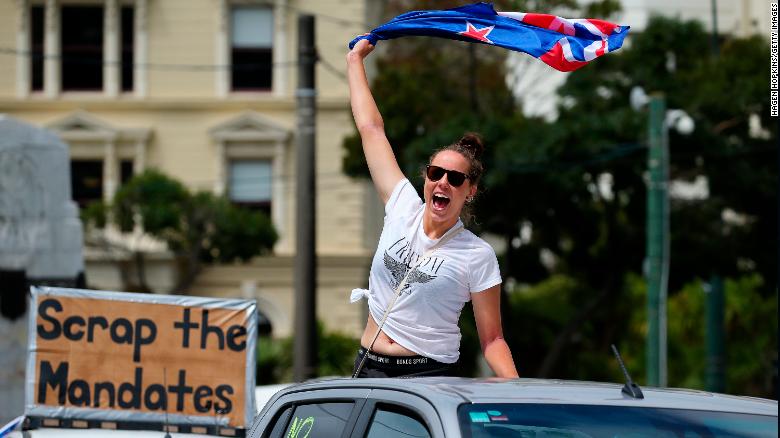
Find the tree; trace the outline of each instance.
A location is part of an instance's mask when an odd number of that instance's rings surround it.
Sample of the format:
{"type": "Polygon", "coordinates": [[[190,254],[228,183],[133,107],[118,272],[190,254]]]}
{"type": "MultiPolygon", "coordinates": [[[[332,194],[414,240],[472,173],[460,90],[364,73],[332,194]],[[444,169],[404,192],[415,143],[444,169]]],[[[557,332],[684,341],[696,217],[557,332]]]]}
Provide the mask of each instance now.
{"type": "MultiPolygon", "coordinates": [[[[111,221],[122,232],[132,232],[137,226],[146,234],[163,241],[181,262],[182,270],[179,283],[173,288],[176,293],[184,291],[193,283],[203,263],[247,261],[253,257],[271,251],[278,237],[268,217],[263,212],[256,212],[233,205],[228,199],[205,192],[190,193],[181,183],[155,170],[148,170],[135,176],[118,190],[110,207],[98,204],[88,208],[84,219],[97,228],[102,228],[111,221]]],[[[138,276],[138,288],[142,291],[149,291],[143,271],[143,251],[134,251],[138,276]]]]}

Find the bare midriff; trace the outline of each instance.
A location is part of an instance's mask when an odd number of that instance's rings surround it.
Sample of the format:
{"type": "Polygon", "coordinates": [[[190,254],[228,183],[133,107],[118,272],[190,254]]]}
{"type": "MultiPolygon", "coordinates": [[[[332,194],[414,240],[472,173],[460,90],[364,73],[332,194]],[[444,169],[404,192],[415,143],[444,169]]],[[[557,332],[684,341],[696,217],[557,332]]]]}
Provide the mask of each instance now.
{"type": "MultiPolygon", "coordinates": [[[[415,356],[415,353],[395,342],[395,341],[382,331],[380,331],[378,336],[371,349],[373,352],[390,356],[415,356]]],[[[370,314],[367,320],[366,328],[361,338],[361,345],[365,348],[369,347],[377,330],[378,326],[370,314]]]]}

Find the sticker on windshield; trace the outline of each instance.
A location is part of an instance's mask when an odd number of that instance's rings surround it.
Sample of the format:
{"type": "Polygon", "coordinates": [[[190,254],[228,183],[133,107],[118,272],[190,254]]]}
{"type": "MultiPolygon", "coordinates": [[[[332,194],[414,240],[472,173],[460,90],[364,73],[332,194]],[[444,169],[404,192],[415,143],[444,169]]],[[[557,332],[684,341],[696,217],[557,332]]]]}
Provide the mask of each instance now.
{"type": "Polygon", "coordinates": [[[508,421],[508,417],[505,415],[501,415],[503,414],[499,411],[493,410],[492,410],[487,411],[487,413],[490,421],[508,421]]]}
{"type": "Polygon", "coordinates": [[[486,412],[470,412],[469,414],[472,422],[475,423],[485,423],[490,422],[490,418],[486,412]]]}
{"type": "Polygon", "coordinates": [[[309,418],[303,419],[296,417],[294,419],[286,437],[287,438],[304,438],[308,437],[313,427],[314,421],[314,417],[312,416],[307,417],[309,418]],[[304,432],[304,430],[308,425],[308,427],[304,432]]]}

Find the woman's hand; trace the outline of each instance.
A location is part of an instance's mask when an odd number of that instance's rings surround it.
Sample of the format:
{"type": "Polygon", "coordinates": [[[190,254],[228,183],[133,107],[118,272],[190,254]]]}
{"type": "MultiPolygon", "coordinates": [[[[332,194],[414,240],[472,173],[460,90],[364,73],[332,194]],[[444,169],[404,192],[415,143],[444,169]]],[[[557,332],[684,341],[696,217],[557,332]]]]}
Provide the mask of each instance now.
{"type": "Polygon", "coordinates": [[[353,60],[362,62],[373,50],[375,46],[371,44],[367,39],[364,39],[359,41],[355,44],[353,48],[347,55],[347,60],[348,62],[353,60]]]}

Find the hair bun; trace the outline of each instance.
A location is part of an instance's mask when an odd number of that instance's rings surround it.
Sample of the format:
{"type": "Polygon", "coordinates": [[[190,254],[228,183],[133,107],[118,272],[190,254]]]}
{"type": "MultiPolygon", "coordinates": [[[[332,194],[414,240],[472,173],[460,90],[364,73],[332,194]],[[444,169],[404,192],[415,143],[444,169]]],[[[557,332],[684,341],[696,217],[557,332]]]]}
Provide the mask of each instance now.
{"type": "Polygon", "coordinates": [[[480,159],[483,153],[485,148],[480,135],[473,132],[469,132],[464,134],[458,142],[459,145],[473,154],[475,158],[480,159]]]}

